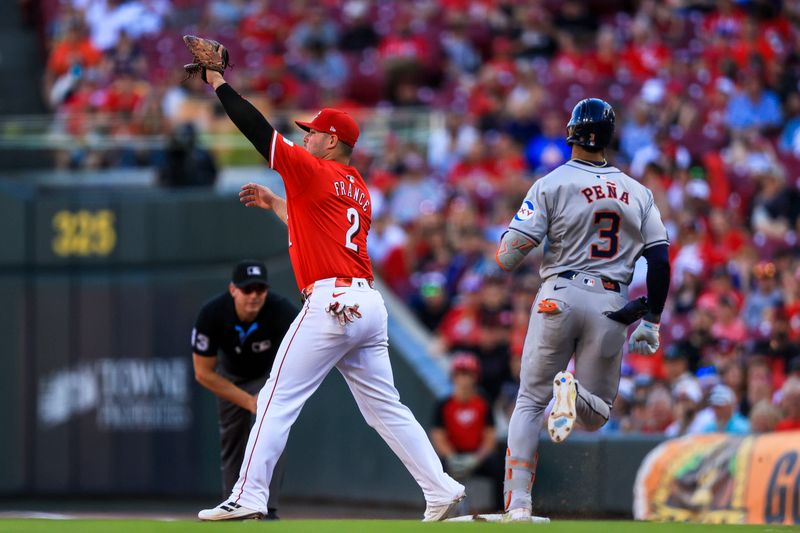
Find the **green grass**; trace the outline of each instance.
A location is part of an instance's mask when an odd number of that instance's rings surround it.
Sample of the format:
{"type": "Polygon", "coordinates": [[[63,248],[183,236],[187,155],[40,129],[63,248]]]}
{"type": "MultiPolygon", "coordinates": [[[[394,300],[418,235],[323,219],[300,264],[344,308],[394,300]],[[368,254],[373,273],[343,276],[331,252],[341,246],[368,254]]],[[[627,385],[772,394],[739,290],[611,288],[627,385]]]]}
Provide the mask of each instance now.
{"type": "Polygon", "coordinates": [[[67,520],[12,519],[0,521],[0,532],[49,533],[110,533],[237,532],[315,533],[320,532],[351,533],[459,532],[464,531],[486,533],[496,532],[541,530],[547,533],[618,533],[638,532],[653,533],[684,532],[709,533],[732,531],[738,533],[800,531],[799,526],[744,526],[637,522],[631,521],[556,521],[546,524],[448,523],[425,524],[413,521],[383,520],[285,520],[278,522],[250,521],[239,522],[203,523],[196,521],[114,520],[67,520]]]}

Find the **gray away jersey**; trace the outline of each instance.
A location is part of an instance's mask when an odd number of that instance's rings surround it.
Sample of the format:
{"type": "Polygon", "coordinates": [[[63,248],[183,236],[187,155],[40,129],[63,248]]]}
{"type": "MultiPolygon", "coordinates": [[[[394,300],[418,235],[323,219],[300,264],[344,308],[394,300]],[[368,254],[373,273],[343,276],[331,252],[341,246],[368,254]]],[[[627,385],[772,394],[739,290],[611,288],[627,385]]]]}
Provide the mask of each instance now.
{"type": "Polygon", "coordinates": [[[543,262],[540,269],[541,279],[569,270],[600,276],[628,284],[632,277],[635,263],[645,249],[655,245],[668,243],[667,233],[651,191],[615,167],[596,167],[570,160],[538,180],[532,187],[509,227],[533,240],[537,246],[546,238],[543,262]]]}

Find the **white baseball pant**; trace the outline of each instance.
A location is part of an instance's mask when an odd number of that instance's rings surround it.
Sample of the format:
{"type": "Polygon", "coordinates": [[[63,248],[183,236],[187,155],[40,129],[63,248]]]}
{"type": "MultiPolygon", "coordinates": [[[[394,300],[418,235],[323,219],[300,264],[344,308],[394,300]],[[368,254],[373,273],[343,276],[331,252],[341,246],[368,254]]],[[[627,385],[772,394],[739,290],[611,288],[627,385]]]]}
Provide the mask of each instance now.
{"type": "Polygon", "coordinates": [[[403,463],[421,488],[428,505],[447,504],[464,491],[464,487],[447,475],[426,434],[409,409],[400,402],[399,394],[394,385],[388,350],[387,313],[382,296],[363,279],[354,277],[350,287],[337,287],[336,277],[315,282],[313,290],[283,339],[268,380],[258,395],[256,421],[251,430],[238,480],[230,498],[240,505],[266,513],[270,480],[277,461],[285,447],[290,429],[308,398],[314,393],[334,365],[344,377],[366,422],[377,431],[403,463]],[[362,317],[343,327],[325,310],[334,299],[346,305],[358,304],[362,317]]]}

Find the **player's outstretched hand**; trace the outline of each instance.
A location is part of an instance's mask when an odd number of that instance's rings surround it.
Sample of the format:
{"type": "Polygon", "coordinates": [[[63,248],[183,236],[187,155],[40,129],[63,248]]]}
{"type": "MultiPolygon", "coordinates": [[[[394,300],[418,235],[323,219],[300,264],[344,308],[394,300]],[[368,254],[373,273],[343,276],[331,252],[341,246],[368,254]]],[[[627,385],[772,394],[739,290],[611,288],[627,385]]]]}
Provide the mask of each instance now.
{"type": "Polygon", "coordinates": [[[346,305],[336,301],[332,301],[326,309],[327,312],[336,318],[341,326],[345,326],[346,324],[354,322],[357,318],[361,318],[362,314],[360,313],[358,304],[350,305],[346,305]]]}
{"type": "Polygon", "coordinates": [[[629,351],[644,355],[653,355],[658,349],[660,344],[659,337],[659,324],[642,320],[632,334],[629,340],[629,351]]]}
{"type": "Polygon", "coordinates": [[[258,207],[264,209],[270,210],[275,208],[275,201],[280,198],[270,189],[266,186],[254,183],[248,183],[242,186],[239,194],[240,202],[247,207],[258,207]]]}

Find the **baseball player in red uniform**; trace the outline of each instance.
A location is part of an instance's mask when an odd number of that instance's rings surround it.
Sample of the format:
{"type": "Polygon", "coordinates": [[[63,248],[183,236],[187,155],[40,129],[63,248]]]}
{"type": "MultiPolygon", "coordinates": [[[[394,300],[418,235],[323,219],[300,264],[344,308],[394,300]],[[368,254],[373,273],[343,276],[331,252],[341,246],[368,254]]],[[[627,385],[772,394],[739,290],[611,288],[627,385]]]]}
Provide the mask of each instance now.
{"type": "Polygon", "coordinates": [[[444,520],[464,497],[464,487],[446,474],[426,434],[409,409],[401,403],[394,384],[388,351],[387,314],[381,294],[372,288],[373,276],[366,247],[371,221],[371,197],[362,177],[348,162],[360,131],[355,121],[346,113],[335,109],[322,109],[311,122],[296,122],[306,133],[303,148],[276,132],[270,123],[216,72],[208,70],[207,78],[232,121],[283,178],[287,199],[279,198],[265,187],[248,183],[239,195],[245,205],[272,209],[288,226],[290,257],[297,282],[306,302],[280,345],[269,379],[258,395],[256,421],[250,434],[239,477],[230,497],[217,507],[199,512],[200,520],[219,520],[249,518],[266,514],[271,475],[288,439],[289,431],[304,404],[334,366],[342,373],[365,419],[391,447],[420,486],[427,502],[424,521],[444,520]]]}

